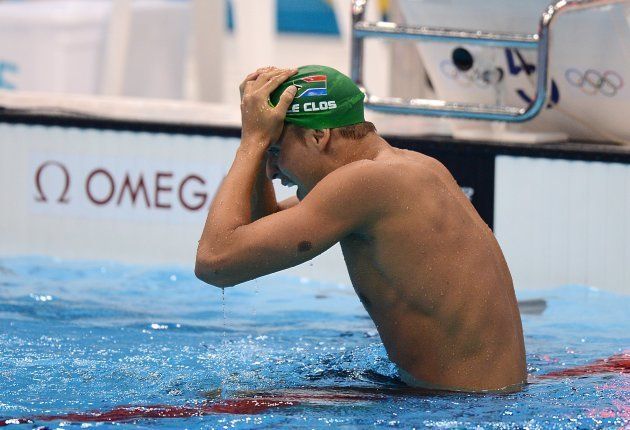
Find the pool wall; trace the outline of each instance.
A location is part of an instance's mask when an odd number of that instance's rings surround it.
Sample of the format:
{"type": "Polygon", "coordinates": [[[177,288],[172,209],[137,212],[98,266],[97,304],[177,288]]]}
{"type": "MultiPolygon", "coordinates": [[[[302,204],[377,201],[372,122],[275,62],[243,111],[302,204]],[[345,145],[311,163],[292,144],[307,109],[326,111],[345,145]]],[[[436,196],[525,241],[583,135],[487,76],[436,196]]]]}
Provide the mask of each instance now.
{"type": "MultiPolygon", "coordinates": [[[[70,259],[101,259],[144,264],[178,264],[192,268],[197,243],[213,193],[229,167],[238,144],[239,129],[235,127],[191,126],[161,123],[103,121],[38,115],[23,116],[1,115],[0,124],[0,256],[45,255],[70,259]]],[[[568,284],[581,284],[630,294],[630,148],[582,143],[542,144],[536,145],[457,141],[443,137],[403,137],[385,136],[393,145],[422,152],[440,159],[451,171],[487,223],[494,229],[512,272],[517,289],[536,289],[568,284]]],[[[314,260],[286,271],[299,277],[346,284],[350,283],[339,246],[334,247],[314,260]]],[[[279,198],[289,197],[292,191],[276,185],[279,198]]]]}

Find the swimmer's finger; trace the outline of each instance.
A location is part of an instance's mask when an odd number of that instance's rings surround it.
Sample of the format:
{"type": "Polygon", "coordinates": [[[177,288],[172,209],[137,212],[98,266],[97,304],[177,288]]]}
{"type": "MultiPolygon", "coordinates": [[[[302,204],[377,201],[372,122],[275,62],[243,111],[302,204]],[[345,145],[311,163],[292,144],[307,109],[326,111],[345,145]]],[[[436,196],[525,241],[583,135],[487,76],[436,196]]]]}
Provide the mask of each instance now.
{"type": "Polygon", "coordinates": [[[294,85],[287,87],[281,95],[279,100],[275,108],[277,110],[284,116],[295,96],[297,92],[297,87],[294,85]]]}
{"type": "Polygon", "coordinates": [[[261,72],[262,69],[258,69],[257,71],[253,72],[246,76],[246,77],[239,86],[240,99],[241,98],[242,99],[246,88],[248,83],[250,83],[256,80],[261,72]]]}
{"type": "Polygon", "coordinates": [[[278,76],[281,76],[284,72],[284,70],[278,69],[266,72],[259,75],[255,82],[254,86],[256,91],[262,88],[264,88],[267,83],[273,80],[278,76]]]}
{"type": "Polygon", "coordinates": [[[259,74],[274,70],[281,70],[277,67],[273,66],[267,66],[257,69],[258,74],[259,74]]]}
{"type": "Polygon", "coordinates": [[[276,67],[272,66],[267,66],[259,68],[256,71],[249,73],[246,77],[243,82],[245,82],[251,80],[255,80],[259,77],[258,76],[264,73],[272,71],[277,69],[276,67]]]}
{"type": "Polygon", "coordinates": [[[244,96],[246,92],[249,93],[253,92],[252,88],[254,84],[254,80],[249,80],[251,81],[245,81],[239,86],[240,98],[242,102],[244,96]]]}
{"type": "Polygon", "coordinates": [[[275,68],[267,72],[261,74],[256,80],[257,85],[260,88],[269,81],[274,79],[279,76],[289,76],[295,72],[292,72],[297,70],[295,69],[279,69],[275,68]]]}
{"type": "Polygon", "coordinates": [[[258,69],[251,73],[246,76],[239,86],[240,98],[242,99],[248,83],[249,82],[257,81],[256,80],[261,74],[277,69],[276,67],[272,66],[267,66],[258,69]]]}
{"type": "Polygon", "coordinates": [[[267,66],[258,69],[247,76],[244,81],[256,80],[260,75],[267,73],[274,73],[272,72],[277,71],[281,70],[273,66],[267,66]]]}
{"type": "Polygon", "coordinates": [[[271,77],[260,89],[264,96],[267,97],[285,81],[291,76],[297,73],[297,69],[287,69],[276,75],[271,77]]]}

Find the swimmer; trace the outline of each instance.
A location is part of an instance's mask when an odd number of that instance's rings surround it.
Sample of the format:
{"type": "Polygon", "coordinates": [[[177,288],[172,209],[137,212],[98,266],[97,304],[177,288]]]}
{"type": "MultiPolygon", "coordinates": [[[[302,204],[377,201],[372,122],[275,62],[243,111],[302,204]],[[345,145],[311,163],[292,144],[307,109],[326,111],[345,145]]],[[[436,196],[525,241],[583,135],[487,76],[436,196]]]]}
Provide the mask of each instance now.
{"type": "Polygon", "coordinates": [[[242,138],[232,165],[214,197],[198,247],[195,271],[197,278],[222,289],[303,263],[339,242],[355,291],[374,322],[390,359],[398,366],[402,381],[419,388],[471,392],[509,392],[519,390],[527,379],[522,327],[510,272],[495,237],[446,168],[439,161],[419,153],[394,148],[378,135],[373,124],[364,120],[363,93],[346,75],[325,66],[307,66],[296,69],[262,68],[248,75],[241,85],[242,138]],[[280,179],[285,186],[297,186],[297,196],[277,203],[271,179],[280,179]]]}

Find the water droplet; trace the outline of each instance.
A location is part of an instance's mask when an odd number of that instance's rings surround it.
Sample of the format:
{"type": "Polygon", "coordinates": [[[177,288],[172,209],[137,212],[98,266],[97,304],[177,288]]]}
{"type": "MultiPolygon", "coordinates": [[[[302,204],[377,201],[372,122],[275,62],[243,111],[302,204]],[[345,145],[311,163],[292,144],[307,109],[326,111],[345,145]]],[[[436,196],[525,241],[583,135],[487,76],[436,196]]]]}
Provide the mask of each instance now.
{"type": "Polygon", "coordinates": [[[225,346],[226,340],[226,317],[225,296],[225,288],[221,288],[222,300],[222,308],[223,324],[223,328],[222,341],[225,346]]]}

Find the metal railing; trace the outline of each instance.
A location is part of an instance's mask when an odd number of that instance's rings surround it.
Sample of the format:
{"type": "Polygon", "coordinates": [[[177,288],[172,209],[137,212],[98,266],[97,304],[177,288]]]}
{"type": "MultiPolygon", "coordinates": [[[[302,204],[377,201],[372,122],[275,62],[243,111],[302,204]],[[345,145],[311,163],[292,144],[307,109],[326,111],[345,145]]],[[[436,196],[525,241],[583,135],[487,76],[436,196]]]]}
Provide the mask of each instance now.
{"type": "Polygon", "coordinates": [[[516,34],[500,32],[473,31],[443,28],[404,26],[389,22],[381,22],[371,23],[363,21],[367,0],[352,0],[352,28],[351,77],[366,95],[365,106],[370,109],[383,112],[443,117],[514,122],[523,122],[531,119],[538,115],[547,102],[549,83],[548,62],[549,58],[550,30],[555,19],[559,14],[570,11],[624,2],[629,0],[562,0],[548,6],[542,13],[537,34],[516,34]],[[464,103],[427,99],[406,99],[371,95],[363,85],[363,75],[364,39],[369,37],[376,38],[391,38],[418,39],[435,42],[456,42],[488,46],[516,48],[537,50],[537,70],[536,95],[528,107],[521,107],[464,103]]]}

